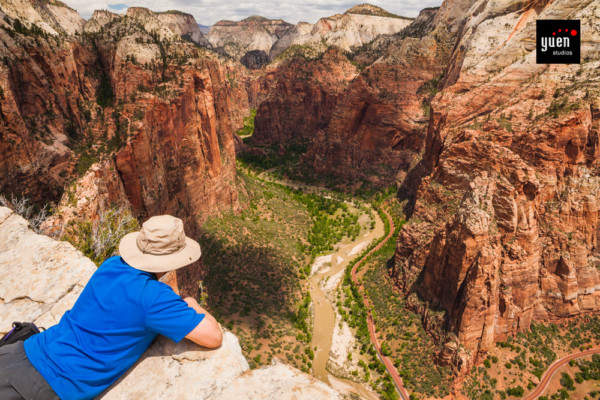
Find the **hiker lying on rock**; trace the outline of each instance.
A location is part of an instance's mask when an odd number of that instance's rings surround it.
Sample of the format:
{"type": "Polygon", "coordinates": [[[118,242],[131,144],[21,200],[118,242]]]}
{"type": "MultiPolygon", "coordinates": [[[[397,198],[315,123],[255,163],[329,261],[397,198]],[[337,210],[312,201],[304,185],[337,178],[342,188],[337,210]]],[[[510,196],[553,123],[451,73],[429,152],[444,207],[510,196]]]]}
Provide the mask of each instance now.
{"type": "Polygon", "coordinates": [[[65,313],[58,324],[21,342],[0,347],[0,400],[92,399],[106,389],[130,368],[160,333],[178,343],[185,337],[202,346],[216,348],[222,344],[222,334],[219,324],[191,296],[183,299],[168,285],[157,280],[165,273],[195,262],[201,255],[199,243],[185,236],[182,220],[171,216],[165,215],[151,218],[143,224],[141,231],[127,234],[119,244],[120,255],[107,259],[92,276],[71,310],[65,313]]]}

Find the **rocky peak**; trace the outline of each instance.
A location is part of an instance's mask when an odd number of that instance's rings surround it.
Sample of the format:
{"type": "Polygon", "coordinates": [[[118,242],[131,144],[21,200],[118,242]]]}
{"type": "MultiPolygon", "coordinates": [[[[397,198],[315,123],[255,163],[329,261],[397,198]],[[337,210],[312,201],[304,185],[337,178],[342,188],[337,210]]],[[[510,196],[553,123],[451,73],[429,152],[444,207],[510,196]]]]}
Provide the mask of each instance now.
{"type": "MultiPolygon", "coordinates": [[[[214,350],[205,349],[185,339],[177,344],[160,335],[131,369],[100,396],[108,400],[141,398],[148,399],[195,399],[224,400],[241,397],[248,399],[281,398],[341,400],[341,396],[326,384],[289,366],[274,361],[272,365],[251,371],[243,355],[237,337],[227,330],[223,337],[223,346],[214,350]]],[[[5,207],[0,207],[0,309],[0,336],[8,332],[13,321],[27,321],[46,328],[58,323],[63,314],[72,307],[86,284],[96,269],[95,264],[66,242],[61,242],[35,233],[30,229],[26,220],[5,207]]]]}
{"type": "Polygon", "coordinates": [[[170,29],[174,33],[185,39],[206,47],[211,46],[200,30],[200,28],[195,19],[192,15],[178,11],[171,10],[169,11],[156,13],[158,19],[170,29]]]}
{"type": "Polygon", "coordinates": [[[161,40],[171,40],[175,37],[175,33],[168,28],[160,19],[158,14],[144,7],[131,7],[127,9],[126,16],[130,17],[138,21],[143,27],[146,32],[157,34],[161,40]]]}
{"type": "Polygon", "coordinates": [[[252,23],[265,23],[270,22],[279,23],[284,22],[283,20],[279,19],[272,20],[263,16],[258,15],[254,15],[243,19],[241,22],[252,23]]]}
{"type": "Polygon", "coordinates": [[[72,34],[82,31],[85,21],[75,10],[56,0],[3,0],[0,4],[0,9],[8,16],[13,19],[19,19],[26,27],[31,28],[33,23],[47,33],[54,35],[63,34],[72,34]]]}
{"type": "Polygon", "coordinates": [[[347,14],[351,14],[366,15],[383,17],[392,18],[398,18],[412,20],[412,18],[405,17],[394,14],[380,7],[366,3],[361,4],[351,8],[346,11],[347,14]]]}
{"type": "Polygon", "coordinates": [[[235,179],[233,132],[248,112],[247,98],[242,85],[233,88],[226,75],[241,67],[223,64],[215,55],[178,38],[154,13],[146,9],[133,9],[127,17],[103,11],[96,12],[85,29],[96,34],[84,37],[66,36],[60,40],[48,35],[0,29],[0,58],[8,62],[0,63],[0,84],[2,88],[2,109],[0,151],[11,156],[0,158],[0,191],[26,197],[39,204],[61,201],[62,207],[73,208],[73,212],[60,214],[64,216],[87,216],[94,210],[100,211],[114,202],[133,211],[137,218],[158,213],[171,213],[194,223],[225,208],[239,208],[235,179]],[[91,202],[77,206],[71,195],[82,190],[91,202]],[[155,25],[172,41],[161,41],[159,36],[153,34],[155,25]],[[86,173],[95,162],[99,168],[86,173]]]}
{"type": "Polygon", "coordinates": [[[122,17],[118,14],[114,13],[107,10],[95,10],[91,18],[85,23],[84,27],[84,31],[91,33],[99,32],[102,28],[104,26],[115,19],[122,17]]]}
{"type": "Polygon", "coordinates": [[[252,16],[238,22],[226,20],[220,21],[210,27],[208,38],[209,42],[215,47],[223,49],[223,51],[238,60],[248,52],[257,50],[269,54],[273,44],[294,26],[280,19],[270,19],[260,16],[252,16]]]}

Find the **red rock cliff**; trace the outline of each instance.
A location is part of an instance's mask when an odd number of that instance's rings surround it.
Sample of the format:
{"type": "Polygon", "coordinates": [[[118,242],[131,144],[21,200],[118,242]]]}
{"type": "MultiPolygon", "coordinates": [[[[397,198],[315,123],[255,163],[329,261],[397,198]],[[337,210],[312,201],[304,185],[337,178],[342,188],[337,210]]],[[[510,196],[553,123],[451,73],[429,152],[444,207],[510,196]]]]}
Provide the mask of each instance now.
{"type": "Polygon", "coordinates": [[[2,131],[0,149],[9,156],[0,160],[0,191],[25,195],[39,202],[57,200],[66,183],[85,171],[93,162],[102,161],[69,187],[62,199],[58,218],[91,217],[112,204],[131,208],[137,216],[142,218],[159,213],[170,213],[183,217],[192,225],[223,209],[237,208],[233,131],[241,125],[243,116],[248,114],[248,98],[242,86],[231,85],[228,74],[239,74],[242,68],[222,61],[216,56],[175,37],[165,41],[143,29],[133,17],[112,17],[102,21],[89,21],[95,28],[85,37],[18,32],[6,21],[0,35],[2,100],[0,104],[2,131]]]}
{"type": "Polygon", "coordinates": [[[597,33],[592,27],[592,20],[598,18],[598,8],[590,1],[535,3],[496,2],[481,0],[472,6],[449,64],[443,90],[433,101],[423,161],[413,172],[423,177],[418,184],[409,222],[400,232],[393,275],[415,309],[424,312],[426,327],[447,346],[440,354],[441,361],[452,363],[460,370],[467,371],[471,362],[479,360],[494,343],[529,327],[533,320],[557,321],[600,310],[600,280],[597,248],[599,191],[598,154],[599,97],[597,33]],[[581,65],[539,65],[535,63],[535,18],[581,19],[583,35],[581,65]],[[457,341],[443,334],[442,325],[457,335],[457,341]],[[440,309],[442,314],[430,312],[440,309]]]}
{"type": "Polygon", "coordinates": [[[253,138],[253,142],[263,144],[283,143],[291,139],[312,138],[318,130],[327,126],[340,96],[357,73],[356,69],[340,51],[332,48],[316,59],[312,60],[307,60],[302,57],[295,57],[267,70],[266,75],[260,79],[266,82],[267,89],[265,98],[258,107],[253,138]]]}
{"type": "Polygon", "coordinates": [[[320,131],[309,147],[307,159],[316,171],[341,176],[348,179],[359,177],[380,184],[388,185],[403,177],[406,170],[416,163],[424,144],[427,122],[428,100],[434,90],[449,54],[454,33],[450,32],[446,24],[433,25],[433,21],[435,10],[424,12],[400,34],[382,36],[363,48],[354,55],[354,60],[365,67],[344,92],[335,108],[329,125],[320,131]]]}

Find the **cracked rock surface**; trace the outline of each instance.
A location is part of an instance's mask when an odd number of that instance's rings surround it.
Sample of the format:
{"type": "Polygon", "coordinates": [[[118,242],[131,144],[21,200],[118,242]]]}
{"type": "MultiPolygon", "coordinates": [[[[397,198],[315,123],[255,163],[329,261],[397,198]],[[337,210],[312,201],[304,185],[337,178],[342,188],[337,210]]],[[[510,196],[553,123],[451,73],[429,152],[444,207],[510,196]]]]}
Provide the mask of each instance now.
{"type": "MultiPolygon", "coordinates": [[[[219,349],[211,350],[200,347],[185,339],[177,344],[160,335],[131,369],[100,396],[103,400],[154,399],[208,399],[213,400],[240,399],[341,399],[340,395],[322,382],[289,366],[275,362],[270,366],[251,371],[242,353],[237,337],[229,332],[224,332],[223,344],[219,349]]],[[[95,264],[70,244],[37,234],[30,229],[27,221],[7,208],[0,206],[0,336],[9,331],[13,321],[33,321],[37,325],[47,328],[57,323],[63,314],[72,307],[87,282],[96,269],[95,264]]]]}
{"type": "Polygon", "coordinates": [[[57,323],[64,312],[71,308],[78,296],[96,268],[94,263],[68,243],[54,240],[46,236],[36,234],[29,227],[27,221],[3,206],[0,210],[0,335],[9,332],[13,321],[33,321],[39,326],[48,327],[57,323]]]}

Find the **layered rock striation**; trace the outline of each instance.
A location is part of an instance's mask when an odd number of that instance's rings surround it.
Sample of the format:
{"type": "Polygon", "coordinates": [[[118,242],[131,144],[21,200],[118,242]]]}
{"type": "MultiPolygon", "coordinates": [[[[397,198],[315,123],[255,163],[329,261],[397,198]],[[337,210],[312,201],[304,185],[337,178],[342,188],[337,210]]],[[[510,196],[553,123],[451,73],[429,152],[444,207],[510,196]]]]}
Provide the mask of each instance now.
{"type": "MultiPolygon", "coordinates": [[[[556,322],[600,311],[600,282],[597,248],[599,186],[597,153],[600,110],[599,52],[594,43],[600,38],[593,26],[600,16],[600,7],[592,1],[519,3],[479,0],[472,5],[462,26],[442,83],[442,91],[433,98],[423,160],[404,183],[415,195],[408,208],[410,219],[400,232],[392,275],[415,309],[423,314],[426,327],[446,347],[440,353],[440,360],[454,365],[460,372],[467,372],[471,363],[481,359],[494,343],[529,328],[532,321],[556,322]],[[581,65],[543,65],[535,62],[535,19],[580,19],[582,28],[581,65]]],[[[446,15],[459,15],[450,7],[446,7],[446,15]]]]}
{"type": "Polygon", "coordinates": [[[210,28],[208,39],[213,46],[223,49],[225,53],[238,60],[242,59],[251,52],[260,52],[272,60],[280,56],[287,58],[286,50],[291,49],[293,53],[298,47],[311,47],[323,52],[327,47],[334,46],[345,52],[355,49],[370,42],[379,35],[393,34],[399,32],[411,23],[411,19],[392,14],[378,7],[366,4],[362,4],[349,9],[345,13],[319,19],[316,23],[300,22],[294,25],[288,23],[282,20],[273,20],[258,16],[253,16],[238,22],[230,21],[219,21],[210,28]]]}
{"type": "Polygon", "coordinates": [[[8,17],[1,22],[0,35],[0,84],[2,88],[0,105],[2,133],[0,148],[6,156],[0,162],[0,191],[25,196],[39,203],[62,200],[56,218],[94,217],[100,209],[112,206],[128,207],[140,218],[160,213],[170,213],[183,218],[192,226],[222,209],[236,209],[238,205],[235,177],[233,133],[248,112],[248,98],[242,86],[233,85],[226,77],[238,75],[243,67],[224,62],[215,55],[182,40],[173,25],[184,35],[194,35],[189,15],[170,13],[160,14],[136,7],[123,16],[101,11],[96,12],[84,28],[87,36],[53,35],[27,28],[21,29],[16,21],[8,17]],[[97,162],[96,166],[86,174],[88,167],[97,162]],[[176,25],[181,19],[188,25],[176,25]]]}
{"type": "Polygon", "coordinates": [[[252,16],[237,22],[225,20],[216,23],[210,27],[208,39],[212,46],[218,48],[222,48],[225,53],[238,60],[242,58],[248,51],[261,51],[268,55],[271,48],[277,40],[283,36],[293,25],[279,19],[274,20],[258,16],[252,16]]]}
{"type": "Polygon", "coordinates": [[[429,111],[429,101],[435,91],[451,50],[453,35],[446,23],[433,24],[432,11],[424,12],[401,33],[395,35],[381,36],[352,55],[353,62],[361,67],[361,71],[344,92],[334,110],[328,125],[317,132],[308,149],[306,160],[318,173],[337,175],[344,178],[357,177],[381,185],[388,185],[402,179],[406,171],[417,163],[424,145],[429,111]]]}
{"type": "Polygon", "coordinates": [[[308,46],[320,48],[324,45],[337,47],[344,52],[348,52],[369,43],[378,36],[398,33],[411,23],[412,19],[392,14],[381,8],[366,4],[353,7],[342,14],[336,14],[329,17],[322,18],[313,25],[301,22],[285,33],[272,47],[269,53],[272,59],[281,54],[290,46],[308,46]]]}
{"type": "Polygon", "coordinates": [[[284,143],[290,140],[311,139],[319,129],[323,129],[328,125],[341,95],[349,84],[356,76],[358,71],[340,51],[332,48],[324,53],[322,57],[312,60],[301,57],[295,57],[281,64],[275,68],[269,68],[264,79],[268,88],[266,97],[257,108],[254,133],[252,139],[253,143],[264,144],[284,143]]]}
{"type": "Polygon", "coordinates": [[[361,22],[358,30],[344,24],[331,26],[327,33],[314,33],[320,38],[315,45],[290,46],[268,66],[258,80],[265,94],[258,102],[253,143],[260,145],[282,143],[290,139],[301,139],[310,143],[302,163],[319,174],[332,175],[345,180],[367,180],[378,185],[389,185],[402,178],[408,169],[417,163],[424,146],[429,112],[429,102],[436,90],[445,64],[449,58],[458,29],[447,21],[434,22],[437,9],[425,9],[417,19],[411,20],[393,16],[381,9],[364,5],[352,9],[340,17],[340,21],[349,21],[358,18],[378,18],[395,21],[399,25],[391,31],[400,33],[384,34],[375,33],[347,46],[328,42],[329,34],[351,40],[354,36],[344,30],[344,26],[356,33],[368,26],[384,29],[385,24],[361,22]],[[355,50],[351,53],[343,52],[343,48],[355,50]]]}
{"type": "Polygon", "coordinates": [[[6,15],[12,19],[18,19],[26,28],[30,28],[34,25],[46,33],[54,35],[63,34],[73,34],[82,32],[85,21],[75,10],[69,7],[64,3],[58,0],[4,0],[0,6],[1,11],[6,15]]]}

